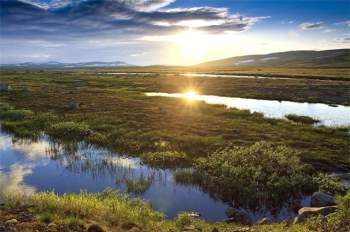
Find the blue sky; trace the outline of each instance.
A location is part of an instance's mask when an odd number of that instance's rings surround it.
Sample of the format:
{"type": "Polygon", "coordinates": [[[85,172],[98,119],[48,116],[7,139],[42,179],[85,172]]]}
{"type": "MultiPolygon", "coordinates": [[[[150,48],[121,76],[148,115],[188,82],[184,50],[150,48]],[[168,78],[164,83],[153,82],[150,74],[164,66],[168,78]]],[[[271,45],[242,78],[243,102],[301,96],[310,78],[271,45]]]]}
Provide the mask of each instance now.
{"type": "Polygon", "coordinates": [[[350,8],[348,0],[222,0],[29,0],[1,0],[0,63],[7,63],[58,61],[62,62],[113,61],[119,60],[138,65],[161,64],[188,65],[209,60],[241,55],[266,53],[291,50],[318,50],[338,48],[348,48],[350,44],[350,8]]]}

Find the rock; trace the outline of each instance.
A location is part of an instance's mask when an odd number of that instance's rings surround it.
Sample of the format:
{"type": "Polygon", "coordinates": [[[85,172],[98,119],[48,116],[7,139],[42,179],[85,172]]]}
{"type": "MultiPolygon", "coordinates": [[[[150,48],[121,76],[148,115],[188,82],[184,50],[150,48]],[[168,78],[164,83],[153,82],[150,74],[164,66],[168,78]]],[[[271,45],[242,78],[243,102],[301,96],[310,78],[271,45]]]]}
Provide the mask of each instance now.
{"type": "Polygon", "coordinates": [[[336,204],[334,197],[331,196],[325,193],[321,192],[314,192],[311,198],[311,207],[319,207],[332,206],[336,204]]]}
{"type": "Polygon", "coordinates": [[[334,212],[337,208],[336,206],[328,206],[326,207],[304,207],[300,209],[299,209],[297,218],[296,216],[293,223],[295,223],[294,224],[303,222],[305,219],[311,216],[314,216],[321,215],[325,216],[329,214],[334,212]]]}
{"type": "Polygon", "coordinates": [[[213,228],[212,232],[218,232],[220,231],[216,228],[213,228]]]}
{"type": "Polygon", "coordinates": [[[73,110],[76,109],[78,109],[79,108],[81,103],[76,101],[72,101],[69,103],[69,107],[68,105],[69,109],[73,110]]]}
{"type": "Polygon", "coordinates": [[[200,213],[194,212],[190,212],[189,214],[188,212],[188,216],[195,218],[200,218],[201,214],[200,216],[200,213]]]}
{"type": "Polygon", "coordinates": [[[13,224],[17,224],[18,222],[18,220],[16,219],[9,219],[11,220],[7,220],[5,223],[6,225],[13,224]]]}
{"type": "Polygon", "coordinates": [[[256,223],[256,224],[261,225],[266,224],[270,224],[271,222],[271,220],[269,218],[265,217],[263,218],[256,223]]]}
{"type": "Polygon", "coordinates": [[[100,226],[96,224],[93,224],[89,226],[87,232],[105,232],[105,230],[100,227],[100,226]]]}

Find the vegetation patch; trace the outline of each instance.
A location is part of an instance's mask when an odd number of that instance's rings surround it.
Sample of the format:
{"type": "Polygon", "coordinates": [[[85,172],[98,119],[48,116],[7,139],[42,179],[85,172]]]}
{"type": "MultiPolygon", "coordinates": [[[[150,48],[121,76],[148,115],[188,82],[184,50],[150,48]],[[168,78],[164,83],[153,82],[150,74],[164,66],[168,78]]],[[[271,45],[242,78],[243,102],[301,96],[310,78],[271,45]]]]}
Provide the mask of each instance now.
{"type": "Polygon", "coordinates": [[[285,146],[276,146],[270,143],[264,142],[260,142],[248,147],[236,147],[223,149],[218,151],[206,158],[201,158],[197,160],[195,167],[198,172],[205,177],[203,185],[209,188],[216,188],[220,197],[231,203],[234,199],[239,204],[253,208],[264,206],[271,207],[286,201],[290,198],[299,196],[303,192],[309,190],[313,187],[311,183],[312,179],[309,166],[302,163],[301,162],[296,151],[285,146]]]}
{"type": "Polygon", "coordinates": [[[28,119],[32,118],[34,114],[32,111],[28,110],[15,110],[7,109],[9,110],[4,110],[0,111],[0,119],[10,121],[18,121],[28,119]]]}
{"type": "Polygon", "coordinates": [[[319,120],[315,119],[312,118],[312,117],[296,115],[294,114],[290,114],[285,116],[288,120],[296,122],[296,123],[309,124],[309,125],[314,124],[319,122],[319,120]]]}
{"type": "Polygon", "coordinates": [[[57,138],[64,139],[62,140],[67,139],[80,140],[92,134],[92,132],[89,128],[89,126],[83,123],[71,122],[61,122],[59,123],[53,124],[49,130],[46,132],[50,135],[57,138]]]}
{"type": "Polygon", "coordinates": [[[153,178],[151,177],[145,177],[142,175],[136,180],[129,178],[128,177],[125,181],[127,188],[127,192],[130,193],[138,194],[142,194],[147,191],[152,184],[153,182],[153,178]]]}
{"type": "Polygon", "coordinates": [[[163,152],[154,152],[146,153],[142,155],[143,161],[147,164],[151,166],[158,167],[165,167],[163,168],[181,166],[189,162],[186,154],[182,152],[172,151],[165,151],[163,152]]]}

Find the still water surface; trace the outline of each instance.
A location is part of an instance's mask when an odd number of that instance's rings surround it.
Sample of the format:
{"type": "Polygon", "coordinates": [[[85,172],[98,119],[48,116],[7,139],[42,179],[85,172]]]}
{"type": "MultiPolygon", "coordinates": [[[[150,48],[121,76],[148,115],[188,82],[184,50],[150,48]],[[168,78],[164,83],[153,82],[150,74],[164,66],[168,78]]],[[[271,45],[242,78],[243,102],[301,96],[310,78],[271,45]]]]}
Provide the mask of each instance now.
{"type": "Polygon", "coordinates": [[[98,192],[103,190],[108,187],[122,191],[126,191],[126,185],[123,180],[130,178],[137,181],[141,177],[152,178],[152,184],[146,192],[140,195],[130,195],[133,197],[140,197],[151,202],[152,206],[156,209],[163,212],[170,218],[174,217],[179,213],[184,211],[193,212],[191,211],[200,212],[203,218],[215,221],[224,219],[227,205],[210,197],[207,193],[202,192],[200,188],[193,186],[184,186],[176,183],[174,179],[174,171],[170,170],[156,170],[145,165],[137,158],[124,157],[114,153],[84,143],[74,144],[60,144],[51,142],[45,137],[35,142],[27,140],[14,140],[10,135],[0,132],[0,190],[5,192],[29,194],[35,191],[49,191],[53,190],[59,194],[67,192],[78,192],[82,189],[92,192],[98,192]]]}
{"type": "Polygon", "coordinates": [[[229,108],[236,108],[244,110],[250,110],[252,113],[255,112],[263,113],[265,117],[281,119],[290,114],[294,114],[302,116],[308,116],[320,121],[317,125],[332,126],[350,126],[350,107],[340,105],[332,106],[320,103],[304,103],[288,101],[266,100],[231,97],[225,97],[210,95],[191,95],[190,99],[187,93],[146,93],[146,95],[152,97],[157,96],[164,97],[185,98],[183,99],[202,101],[208,104],[217,104],[224,105],[229,108]]]}

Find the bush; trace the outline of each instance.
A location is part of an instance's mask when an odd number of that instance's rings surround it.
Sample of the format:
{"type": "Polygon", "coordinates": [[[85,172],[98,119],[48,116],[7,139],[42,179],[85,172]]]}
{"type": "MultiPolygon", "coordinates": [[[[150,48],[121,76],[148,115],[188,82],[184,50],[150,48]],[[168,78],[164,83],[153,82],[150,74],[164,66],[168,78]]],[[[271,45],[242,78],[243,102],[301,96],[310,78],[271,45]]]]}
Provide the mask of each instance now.
{"type": "Polygon", "coordinates": [[[339,182],[338,178],[334,176],[330,176],[326,174],[320,173],[319,174],[313,177],[313,182],[317,189],[318,187],[319,191],[325,192],[331,195],[340,194],[345,194],[346,192],[346,187],[339,182]]]}
{"type": "Polygon", "coordinates": [[[47,132],[49,135],[61,139],[80,140],[87,136],[89,136],[92,132],[87,125],[83,124],[84,123],[66,122],[61,122],[59,123],[53,124],[49,130],[47,132]]]}
{"type": "Polygon", "coordinates": [[[272,144],[264,142],[260,142],[248,147],[235,147],[218,151],[206,158],[201,158],[196,161],[195,167],[198,173],[203,176],[203,186],[209,188],[209,191],[214,188],[214,194],[229,202],[235,201],[236,203],[253,208],[255,208],[263,205],[271,207],[286,201],[291,197],[299,196],[302,191],[312,188],[311,177],[308,173],[308,166],[301,163],[296,151],[284,146],[276,146],[272,144]]]}

